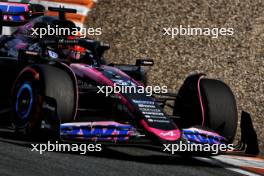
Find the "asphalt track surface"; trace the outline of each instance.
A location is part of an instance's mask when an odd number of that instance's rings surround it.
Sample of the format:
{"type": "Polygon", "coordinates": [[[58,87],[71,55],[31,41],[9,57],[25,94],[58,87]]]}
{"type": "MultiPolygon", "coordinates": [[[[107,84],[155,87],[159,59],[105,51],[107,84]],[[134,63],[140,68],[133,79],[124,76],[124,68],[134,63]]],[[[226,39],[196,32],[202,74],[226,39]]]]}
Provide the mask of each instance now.
{"type": "Polygon", "coordinates": [[[30,142],[32,142],[19,140],[11,131],[0,130],[0,176],[16,176],[20,175],[31,176],[41,176],[54,175],[58,176],[62,175],[66,176],[68,175],[75,176],[73,175],[84,176],[90,175],[101,176],[133,176],[137,175],[144,176],[169,175],[167,176],[180,175],[204,175],[202,176],[213,175],[215,176],[220,175],[242,175],[232,171],[227,170],[219,165],[202,161],[199,157],[190,157],[174,155],[174,156],[144,148],[134,147],[128,147],[120,146],[116,147],[110,146],[107,147],[103,146],[103,150],[100,152],[90,152],[85,155],[81,155],[77,153],[47,152],[41,155],[37,152],[31,152],[30,142]]]}

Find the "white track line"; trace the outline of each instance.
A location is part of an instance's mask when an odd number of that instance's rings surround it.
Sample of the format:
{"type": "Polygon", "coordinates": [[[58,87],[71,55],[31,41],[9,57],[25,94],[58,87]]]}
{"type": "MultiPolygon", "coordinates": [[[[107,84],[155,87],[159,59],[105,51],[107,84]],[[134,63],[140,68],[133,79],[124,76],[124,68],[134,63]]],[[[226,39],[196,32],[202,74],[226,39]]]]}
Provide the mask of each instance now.
{"type": "Polygon", "coordinates": [[[251,176],[261,176],[261,175],[250,172],[237,168],[229,167],[225,167],[225,169],[233,171],[244,175],[251,176]]]}
{"type": "Polygon", "coordinates": [[[238,157],[226,155],[218,155],[220,156],[216,156],[212,157],[222,162],[237,166],[253,167],[256,168],[264,168],[264,160],[256,159],[255,161],[254,158],[244,157],[236,156],[238,157]]]}
{"type": "Polygon", "coordinates": [[[222,161],[220,161],[217,159],[213,157],[213,158],[197,157],[193,157],[196,159],[201,161],[206,162],[209,164],[216,165],[214,166],[219,166],[227,170],[228,170],[239,173],[244,175],[251,176],[262,176],[258,174],[257,174],[241,169],[238,167],[234,165],[232,167],[232,164],[226,163],[222,161]]]}

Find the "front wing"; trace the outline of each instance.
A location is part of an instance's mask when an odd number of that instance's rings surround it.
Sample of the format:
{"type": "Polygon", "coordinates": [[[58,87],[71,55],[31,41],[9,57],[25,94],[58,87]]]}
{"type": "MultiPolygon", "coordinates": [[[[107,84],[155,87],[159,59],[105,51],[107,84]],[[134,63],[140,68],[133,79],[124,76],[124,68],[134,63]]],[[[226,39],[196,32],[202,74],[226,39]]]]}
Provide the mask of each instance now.
{"type": "MultiPolygon", "coordinates": [[[[138,139],[147,137],[145,135],[140,133],[136,128],[129,124],[124,124],[112,121],[103,121],[99,122],[81,122],[65,123],[61,124],[60,129],[61,140],[80,140],[88,142],[128,142],[133,139],[137,138],[138,139]]],[[[228,142],[225,138],[214,132],[192,127],[193,128],[182,129],[182,133],[181,140],[191,143],[204,144],[211,144],[209,145],[218,144],[225,144],[228,142]]],[[[170,133],[166,134],[170,136],[170,133]]]]}

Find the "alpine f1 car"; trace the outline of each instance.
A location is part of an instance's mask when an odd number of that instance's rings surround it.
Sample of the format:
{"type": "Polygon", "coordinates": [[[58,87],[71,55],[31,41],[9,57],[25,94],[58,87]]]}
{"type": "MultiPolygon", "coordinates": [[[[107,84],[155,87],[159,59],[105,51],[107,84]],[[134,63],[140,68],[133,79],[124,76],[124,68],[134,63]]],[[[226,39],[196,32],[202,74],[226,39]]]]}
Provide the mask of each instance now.
{"type": "Polygon", "coordinates": [[[76,27],[73,22],[65,19],[65,13],[74,13],[73,9],[57,8],[49,8],[49,10],[59,12],[59,17],[44,16],[41,11],[36,13],[38,17],[30,14],[33,6],[29,4],[0,3],[2,25],[22,25],[10,36],[3,35],[0,39],[0,104],[2,115],[7,114],[15,132],[27,136],[36,135],[43,129],[47,129],[59,134],[62,140],[76,140],[86,142],[128,142],[146,140],[154,144],[175,143],[182,141],[188,141],[193,143],[212,144],[232,143],[235,136],[237,125],[237,111],[235,98],[230,88],[222,81],[207,78],[202,74],[193,74],[187,78],[177,93],[155,94],[149,97],[146,93],[132,92],[124,92],[112,93],[107,96],[98,87],[113,87],[117,85],[123,87],[132,86],[136,89],[147,84],[147,76],[144,70],[145,66],[153,66],[153,60],[145,59],[138,59],[135,65],[117,64],[109,64],[104,57],[104,52],[110,48],[108,44],[75,36],[60,35],[46,36],[42,38],[30,35],[33,29],[40,28],[47,28],[48,26],[65,27],[72,29],[76,27]],[[169,107],[173,109],[170,116],[165,109],[169,107]],[[6,6],[14,6],[14,8],[7,8],[6,6]],[[21,14],[26,15],[21,18],[21,14]]]}

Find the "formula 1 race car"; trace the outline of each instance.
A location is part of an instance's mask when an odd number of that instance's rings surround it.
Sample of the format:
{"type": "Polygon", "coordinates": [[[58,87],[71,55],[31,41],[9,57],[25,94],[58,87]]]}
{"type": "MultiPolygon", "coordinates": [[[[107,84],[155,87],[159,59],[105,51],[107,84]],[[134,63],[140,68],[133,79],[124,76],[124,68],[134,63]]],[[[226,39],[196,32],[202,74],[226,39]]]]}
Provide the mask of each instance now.
{"type": "Polygon", "coordinates": [[[21,18],[23,24],[11,36],[3,35],[0,39],[0,106],[1,118],[7,117],[12,125],[15,132],[21,135],[31,136],[36,135],[42,130],[49,130],[59,135],[61,140],[89,142],[128,142],[145,140],[154,144],[175,143],[179,141],[188,141],[193,143],[212,144],[232,143],[235,136],[237,125],[237,111],[235,98],[230,88],[224,83],[218,80],[205,78],[205,74],[193,74],[187,78],[177,93],[156,94],[149,96],[144,92],[136,91],[142,87],[147,86],[147,77],[143,67],[154,65],[153,60],[147,59],[138,59],[135,65],[117,64],[108,63],[103,56],[105,51],[110,48],[108,44],[72,35],[57,35],[40,37],[30,35],[33,29],[53,27],[75,29],[74,23],[65,19],[65,13],[75,13],[74,9],[56,8],[49,8],[49,10],[59,12],[59,17],[44,16],[41,10],[38,17],[30,15],[31,11],[15,11],[19,7],[32,8],[31,4],[0,3],[2,19],[2,25],[18,25],[12,21],[14,15],[27,14],[27,18],[21,18]],[[124,88],[132,85],[134,92],[111,92],[107,97],[105,93],[107,88],[117,86],[124,88]],[[13,11],[4,10],[7,5],[17,6],[13,11]],[[173,109],[171,116],[164,110],[169,107],[173,109]]]}

